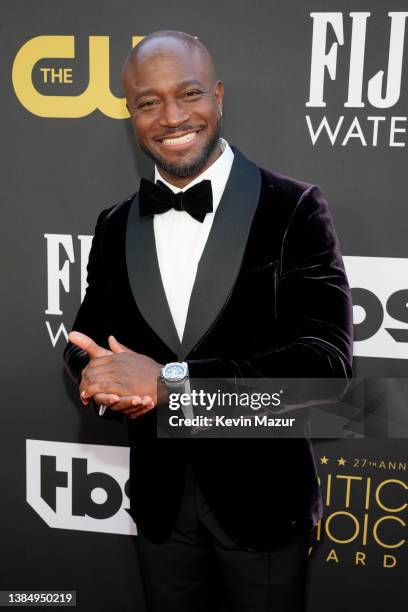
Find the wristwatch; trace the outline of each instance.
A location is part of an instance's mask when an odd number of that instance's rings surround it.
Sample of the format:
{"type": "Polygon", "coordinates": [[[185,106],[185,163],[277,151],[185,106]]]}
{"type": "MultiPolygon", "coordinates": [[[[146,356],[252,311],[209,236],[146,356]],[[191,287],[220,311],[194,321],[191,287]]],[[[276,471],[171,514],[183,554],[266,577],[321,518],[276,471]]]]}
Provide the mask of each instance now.
{"type": "Polygon", "coordinates": [[[188,368],[188,364],[185,362],[171,362],[163,366],[160,372],[160,381],[165,384],[168,389],[181,392],[183,390],[185,382],[187,381],[189,375],[188,368]]]}

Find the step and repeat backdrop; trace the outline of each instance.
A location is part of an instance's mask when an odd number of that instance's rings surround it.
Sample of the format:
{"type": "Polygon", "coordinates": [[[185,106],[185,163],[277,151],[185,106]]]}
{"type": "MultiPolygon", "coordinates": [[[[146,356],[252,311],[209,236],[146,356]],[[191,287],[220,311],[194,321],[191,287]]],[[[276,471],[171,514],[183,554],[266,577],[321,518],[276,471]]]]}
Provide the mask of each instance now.
{"type": "MultiPolygon", "coordinates": [[[[2,404],[1,419],[0,590],[77,590],[77,608],[86,611],[145,610],[135,545],[136,529],[128,514],[128,445],[125,425],[98,418],[78,401],[76,390],[64,372],[61,353],[86,287],[86,265],[98,212],[137,191],[139,179],[152,169],[135,146],[120,83],[121,65],[129,50],[147,34],[158,29],[177,29],[196,35],[209,47],[226,90],[224,136],[259,165],[321,186],[329,202],[340,239],[353,295],[355,335],[355,375],[372,379],[408,377],[407,112],[408,105],[407,6],[402,2],[359,1],[241,0],[196,1],[90,0],[86,2],[15,0],[1,5],[1,107],[2,135],[1,188],[2,212],[0,258],[3,267],[2,314],[2,404]]],[[[308,609],[313,612],[406,610],[408,479],[407,438],[374,435],[388,425],[373,411],[367,438],[313,441],[326,511],[312,538],[308,609]]],[[[406,395],[393,398],[406,407],[406,395]]]]}

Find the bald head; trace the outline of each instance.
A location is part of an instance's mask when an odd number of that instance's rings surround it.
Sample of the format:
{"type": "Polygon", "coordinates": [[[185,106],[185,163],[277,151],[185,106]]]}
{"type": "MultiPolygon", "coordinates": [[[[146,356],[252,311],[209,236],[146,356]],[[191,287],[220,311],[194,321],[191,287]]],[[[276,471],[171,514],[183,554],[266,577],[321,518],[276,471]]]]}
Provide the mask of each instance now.
{"type": "Polygon", "coordinates": [[[126,77],[126,72],[133,67],[137,61],[143,62],[147,59],[157,56],[158,57],[167,55],[171,53],[188,56],[192,55],[200,61],[208,72],[212,83],[216,83],[216,78],[214,64],[211,56],[208,50],[197,38],[186,33],[174,30],[162,30],[151,33],[144,38],[131,50],[124,63],[122,75],[124,80],[126,77]]]}

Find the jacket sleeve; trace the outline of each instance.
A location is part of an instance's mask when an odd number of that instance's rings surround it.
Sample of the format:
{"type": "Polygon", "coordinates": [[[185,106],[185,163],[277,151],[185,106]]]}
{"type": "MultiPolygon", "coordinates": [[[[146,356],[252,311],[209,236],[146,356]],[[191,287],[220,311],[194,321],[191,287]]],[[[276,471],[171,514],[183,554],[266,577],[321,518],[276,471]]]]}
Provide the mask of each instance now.
{"type": "Polygon", "coordinates": [[[285,233],[282,245],[277,287],[277,327],[279,335],[279,344],[270,351],[241,358],[218,359],[188,360],[190,378],[232,378],[236,377],[253,378],[349,378],[351,374],[352,352],[352,305],[350,291],[333,222],[325,200],[318,186],[310,186],[300,197],[285,233]]]}
{"type": "MultiPolygon", "coordinates": [[[[106,300],[108,280],[106,268],[103,266],[102,247],[103,220],[110,209],[106,209],[100,213],[97,221],[88,261],[87,270],[87,280],[88,284],[85,295],[74,322],[72,329],[83,333],[89,336],[99,345],[108,348],[107,340],[109,333],[107,321],[106,300]]],[[[71,378],[79,385],[81,380],[82,371],[89,362],[88,354],[72,343],[68,342],[63,355],[66,368],[71,378]]],[[[103,417],[118,420],[122,420],[124,416],[107,408],[103,417]]],[[[92,402],[95,412],[99,413],[99,406],[92,402]]]]}

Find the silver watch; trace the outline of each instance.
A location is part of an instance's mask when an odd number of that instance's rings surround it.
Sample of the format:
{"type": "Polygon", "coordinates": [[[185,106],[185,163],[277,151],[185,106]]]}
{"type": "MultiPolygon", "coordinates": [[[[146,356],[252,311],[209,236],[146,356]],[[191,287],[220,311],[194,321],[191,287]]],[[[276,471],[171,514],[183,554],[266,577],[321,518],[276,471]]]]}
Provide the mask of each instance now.
{"type": "Polygon", "coordinates": [[[184,384],[188,378],[189,374],[188,369],[188,364],[185,362],[170,362],[164,366],[161,370],[160,375],[160,379],[167,387],[172,388],[181,388],[184,384]]]}

